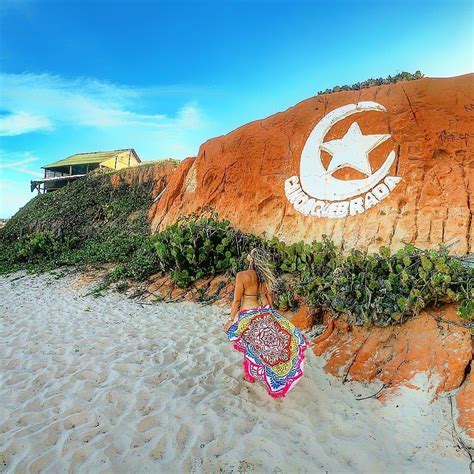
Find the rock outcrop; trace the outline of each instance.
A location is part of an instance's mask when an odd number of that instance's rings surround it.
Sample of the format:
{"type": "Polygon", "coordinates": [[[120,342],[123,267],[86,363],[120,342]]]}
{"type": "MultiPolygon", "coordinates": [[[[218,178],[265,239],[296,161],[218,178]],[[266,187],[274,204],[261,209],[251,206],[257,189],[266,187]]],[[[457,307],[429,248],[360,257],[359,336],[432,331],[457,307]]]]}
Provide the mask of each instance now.
{"type": "Polygon", "coordinates": [[[474,364],[474,360],[472,360],[469,369],[469,373],[464,383],[457,393],[456,396],[456,404],[458,413],[457,422],[461,431],[461,435],[463,435],[474,440],[474,364]]]}
{"type": "MultiPolygon", "coordinates": [[[[354,248],[376,252],[382,244],[396,250],[408,242],[422,248],[436,248],[440,242],[458,241],[452,250],[460,255],[473,251],[474,171],[474,74],[446,79],[426,79],[313,97],[279,114],[243,126],[225,136],[209,140],[201,146],[197,157],[185,159],[169,177],[166,187],[149,212],[152,230],[162,230],[182,215],[201,212],[211,207],[241,230],[267,237],[277,236],[286,242],[321,240],[324,234],[347,251],[354,248]],[[346,191],[351,187],[360,193],[346,191]]],[[[464,326],[452,305],[441,310],[426,312],[401,325],[382,328],[363,328],[327,318],[327,330],[315,340],[314,353],[326,358],[326,371],[347,381],[379,381],[383,388],[376,398],[383,398],[401,386],[416,388],[416,374],[425,374],[434,393],[450,392],[456,408],[458,426],[463,435],[474,439],[474,375],[469,370],[472,364],[472,341],[469,329],[464,326]]],[[[156,281],[150,291],[166,297],[229,301],[232,288],[223,276],[201,282],[191,290],[178,290],[165,278],[156,281]]],[[[299,328],[307,330],[313,325],[314,315],[302,306],[297,313],[287,315],[299,328]]]]}
{"type": "Polygon", "coordinates": [[[152,183],[153,187],[151,193],[153,198],[158,199],[160,198],[162,193],[167,186],[170,179],[177,168],[178,165],[174,162],[170,160],[164,160],[153,164],[148,164],[124,169],[110,175],[110,177],[113,187],[118,186],[120,182],[124,182],[130,186],[140,186],[145,184],[152,183]]]}
{"type": "Polygon", "coordinates": [[[380,328],[367,328],[350,325],[342,320],[327,320],[327,330],[313,341],[313,350],[316,355],[326,357],[325,371],[346,381],[353,380],[361,382],[381,382],[383,388],[377,396],[382,399],[403,386],[428,389],[436,394],[458,390],[453,397],[458,413],[456,419],[460,432],[468,438],[474,439],[474,382],[471,370],[473,351],[470,331],[457,314],[455,306],[446,306],[438,310],[423,311],[419,316],[400,325],[380,328]],[[426,374],[429,383],[429,387],[420,387],[415,383],[417,374],[426,374]]]}
{"type": "Polygon", "coordinates": [[[465,378],[465,371],[472,358],[471,336],[468,329],[458,324],[462,324],[454,306],[446,306],[439,310],[422,311],[420,315],[400,325],[384,327],[368,328],[350,325],[342,320],[331,321],[325,333],[314,340],[314,352],[319,356],[324,355],[327,361],[325,368],[328,372],[345,380],[352,380],[364,382],[379,380],[386,385],[387,389],[404,385],[409,385],[416,374],[423,372],[428,374],[436,393],[449,391],[459,387],[465,378]]]}
{"type": "Polygon", "coordinates": [[[210,205],[240,229],[268,237],[275,235],[287,242],[320,240],[324,233],[345,249],[358,248],[374,251],[384,244],[396,249],[406,242],[424,248],[435,247],[441,242],[459,241],[453,250],[461,255],[472,250],[473,241],[474,179],[474,74],[445,79],[425,79],[313,97],[281,113],[243,126],[227,135],[210,140],[202,145],[197,157],[184,160],[173,175],[162,197],[150,210],[152,229],[161,229],[175,221],[179,215],[200,211],[210,205]],[[356,145],[361,132],[364,136],[376,136],[367,146],[368,165],[356,145]],[[369,192],[366,185],[358,185],[360,196],[345,197],[350,180],[373,185],[369,192]],[[317,125],[324,144],[319,146],[313,132],[317,125]],[[377,182],[372,181],[384,167],[390,166],[377,182]],[[313,160],[326,175],[316,175],[313,160]],[[353,112],[345,110],[350,104],[359,104],[353,112]],[[315,144],[305,144],[310,136],[315,144]],[[339,118],[331,118],[333,111],[339,118]],[[344,167],[348,159],[354,161],[344,167]],[[324,127],[324,116],[329,125],[324,127]],[[376,103],[367,108],[367,102],[376,103]],[[304,148],[305,161],[301,159],[304,148]]]}

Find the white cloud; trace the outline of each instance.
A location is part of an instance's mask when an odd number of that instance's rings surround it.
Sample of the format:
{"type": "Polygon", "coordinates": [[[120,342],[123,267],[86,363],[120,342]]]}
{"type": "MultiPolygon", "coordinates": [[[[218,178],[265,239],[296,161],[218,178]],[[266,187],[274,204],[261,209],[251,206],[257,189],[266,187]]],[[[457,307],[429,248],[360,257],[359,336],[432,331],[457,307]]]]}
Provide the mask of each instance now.
{"type": "Polygon", "coordinates": [[[19,208],[25,205],[31,198],[35,196],[30,189],[30,180],[33,178],[39,178],[44,175],[40,172],[34,169],[38,167],[39,158],[30,152],[9,152],[0,148],[0,218],[10,217],[17,212],[19,208]]]}
{"type": "Polygon", "coordinates": [[[52,125],[48,118],[42,116],[36,115],[21,111],[15,113],[3,116],[0,116],[0,136],[14,136],[40,130],[52,130],[52,125]]]}
{"type": "MultiPolygon", "coordinates": [[[[138,127],[151,130],[170,129],[195,129],[203,126],[205,121],[202,114],[195,103],[186,104],[173,116],[157,113],[142,113],[141,110],[149,100],[150,96],[173,94],[173,88],[136,88],[114,84],[89,78],[66,79],[60,76],[47,74],[0,74],[0,82],[3,90],[2,105],[10,114],[3,118],[2,135],[17,135],[35,130],[46,130],[63,125],[88,126],[96,128],[107,128],[123,126],[138,127]]],[[[176,88],[176,93],[182,93],[185,89],[176,88]]]]}
{"type": "Polygon", "coordinates": [[[200,127],[203,121],[200,111],[195,103],[191,103],[179,109],[178,116],[178,123],[184,127],[192,129],[196,129],[200,127]]]}
{"type": "Polygon", "coordinates": [[[0,173],[3,174],[3,170],[11,170],[23,174],[35,177],[42,177],[43,173],[36,171],[28,166],[31,164],[39,161],[39,158],[29,152],[17,152],[9,153],[4,150],[0,150],[0,173]]]}

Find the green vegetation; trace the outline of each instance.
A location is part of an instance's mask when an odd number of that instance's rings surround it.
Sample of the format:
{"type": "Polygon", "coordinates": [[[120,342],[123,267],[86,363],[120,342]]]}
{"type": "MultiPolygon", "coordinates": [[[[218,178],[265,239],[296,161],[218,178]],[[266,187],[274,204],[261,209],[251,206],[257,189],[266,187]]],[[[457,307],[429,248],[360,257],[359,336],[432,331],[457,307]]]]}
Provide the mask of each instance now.
{"type": "Polygon", "coordinates": [[[32,271],[43,271],[62,266],[128,262],[143,252],[143,247],[149,245],[147,235],[149,231],[146,215],[152,201],[151,193],[153,182],[131,187],[122,179],[116,187],[112,186],[110,173],[90,173],[90,175],[52,193],[47,193],[34,198],[14,216],[0,232],[0,273],[7,273],[22,268],[32,271]]]}
{"type": "Polygon", "coordinates": [[[462,317],[469,318],[474,317],[474,270],[464,265],[460,259],[449,257],[447,247],[442,247],[438,250],[420,250],[411,245],[407,245],[392,255],[387,247],[381,247],[379,253],[371,255],[355,250],[346,257],[329,242],[324,242],[322,249],[313,254],[313,259],[322,255],[324,266],[309,264],[304,271],[301,283],[302,292],[308,303],[326,308],[334,314],[345,313],[353,323],[360,324],[371,322],[379,326],[401,322],[412,316],[417,315],[422,309],[452,302],[460,302],[459,310],[462,317]]]}
{"type": "Polygon", "coordinates": [[[180,161],[180,160],[175,159],[171,158],[164,158],[166,159],[153,160],[149,160],[142,162],[135,166],[142,167],[148,167],[152,166],[168,164],[179,165],[180,161]]]}
{"type": "Polygon", "coordinates": [[[151,240],[157,253],[160,270],[171,274],[172,278],[177,282],[180,287],[185,287],[198,279],[226,271],[236,272],[245,266],[243,259],[252,246],[258,244],[258,238],[234,229],[230,226],[230,222],[223,220],[219,220],[215,214],[211,213],[211,215],[200,218],[194,215],[183,217],[162,232],[155,234],[151,240]]]}
{"type": "Polygon", "coordinates": [[[355,83],[349,86],[349,85],[338,86],[318,92],[318,95],[336,93],[334,92],[348,91],[359,90],[367,88],[374,86],[377,86],[405,81],[415,80],[423,78],[424,76],[420,71],[416,71],[414,74],[407,72],[400,72],[394,76],[390,76],[390,75],[385,78],[370,78],[365,81],[355,83]]]}
{"type": "Polygon", "coordinates": [[[188,287],[198,279],[226,272],[233,275],[246,266],[245,256],[253,246],[263,246],[272,257],[275,271],[279,278],[275,290],[279,309],[295,308],[297,300],[303,299],[307,304],[328,310],[335,315],[344,314],[354,324],[371,323],[380,326],[402,322],[425,308],[452,302],[458,302],[460,314],[465,318],[474,319],[474,269],[463,264],[462,259],[448,256],[448,248],[442,246],[437,250],[421,250],[409,245],[394,253],[383,247],[376,255],[354,250],[347,256],[325,237],[322,242],[286,244],[276,239],[266,240],[238,231],[211,211],[204,216],[191,215],[183,218],[163,231],[150,236],[145,214],[152,204],[151,191],[153,183],[131,185],[122,180],[114,188],[108,175],[96,174],[75,182],[55,192],[36,197],[15,215],[0,232],[0,273],[6,273],[23,268],[35,271],[43,271],[67,265],[72,266],[114,264],[106,283],[117,281],[121,292],[125,289],[123,282],[128,279],[142,281],[159,272],[169,273],[179,287],[188,287]]]}

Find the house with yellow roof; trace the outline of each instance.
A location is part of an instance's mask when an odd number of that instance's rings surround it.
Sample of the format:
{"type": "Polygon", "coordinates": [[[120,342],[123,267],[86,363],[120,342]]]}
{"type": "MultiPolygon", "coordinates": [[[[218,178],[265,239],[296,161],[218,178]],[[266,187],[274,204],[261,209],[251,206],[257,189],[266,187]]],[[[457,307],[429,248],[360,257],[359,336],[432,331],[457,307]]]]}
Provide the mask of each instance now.
{"type": "Polygon", "coordinates": [[[123,149],[119,150],[104,151],[76,154],[44,166],[44,178],[39,180],[31,180],[31,191],[37,190],[40,193],[53,191],[62,187],[70,182],[87,175],[90,171],[100,168],[115,170],[136,166],[142,162],[134,149],[123,149]]]}

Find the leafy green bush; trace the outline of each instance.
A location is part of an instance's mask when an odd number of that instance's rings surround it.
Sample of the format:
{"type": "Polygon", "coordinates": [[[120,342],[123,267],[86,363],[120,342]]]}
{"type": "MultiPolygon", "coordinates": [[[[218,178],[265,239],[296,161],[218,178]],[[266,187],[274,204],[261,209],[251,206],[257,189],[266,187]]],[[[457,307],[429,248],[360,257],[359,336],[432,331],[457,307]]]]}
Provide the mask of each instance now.
{"type": "Polygon", "coordinates": [[[200,218],[193,216],[184,217],[164,231],[154,235],[151,239],[156,249],[158,267],[167,272],[183,288],[200,278],[225,271],[235,272],[247,266],[244,257],[253,246],[263,246],[272,256],[277,275],[292,274],[298,283],[290,285],[280,280],[279,287],[275,289],[277,306],[281,309],[294,308],[296,294],[301,295],[309,305],[326,308],[335,315],[344,314],[355,324],[372,323],[379,326],[398,323],[417,314],[424,308],[457,301],[460,305],[460,314],[467,318],[473,317],[474,281],[474,270],[464,266],[459,259],[448,256],[448,248],[441,246],[439,250],[420,250],[409,244],[392,255],[387,248],[382,247],[379,253],[371,255],[354,249],[349,255],[345,255],[325,236],[322,242],[286,244],[276,239],[265,241],[249,234],[245,234],[232,228],[228,221],[218,219],[216,215],[200,218]]]}
{"type": "MultiPolygon", "coordinates": [[[[151,191],[154,185],[153,181],[137,184],[131,184],[122,179],[122,173],[118,172],[118,185],[113,187],[110,174],[96,173],[74,182],[54,192],[36,196],[12,218],[0,232],[0,273],[7,273],[23,267],[34,271],[41,271],[65,265],[82,265],[102,263],[123,263],[133,261],[135,257],[143,262],[142,252],[147,243],[150,232],[146,216],[152,201],[151,191]]],[[[154,261],[152,248],[148,245],[150,261],[154,261]]],[[[136,267],[132,274],[139,273],[136,267]]]]}
{"type": "Polygon", "coordinates": [[[244,267],[243,259],[251,246],[258,243],[259,239],[254,236],[239,231],[231,227],[229,221],[218,219],[216,214],[211,213],[211,215],[199,218],[193,215],[182,217],[175,223],[163,231],[155,234],[152,239],[158,258],[159,265],[162,271],[169,272],[180,287],[185,287],[198,279],[228,270],[234,272],[244,267]]]}
{"type": "Polygon", "coordinates": [[[411,245],[407,245],[392,256],[387,248],[382,247],[379,253],[371,255],[354,250],[346,257],[339,253],[335,257],[332,266],[334,270],[324,276],[315,274],[302,279],[303,294],[312,305],[323,306],[335,314],[345,313],[353,323],[360,324],[370,322],[382,326],[403,321],[417,314],[424,308],[451,302],[460,302],[460,315],[467,317],[474,316],[471,303],[474,298],[474,271],[464,266],[458,259],[449,257],[447,247],[442,247],[438,250],[420,250],[411,245]]]}
{"type": "Polygon", "coordinates": [[[61,250],[62,244],[61,239],[57,238],[52,232],[46,231],[48,232],[35,232],[31,234],[23,236],[17,241],[14,250],[13,258],[20,262],[36,261],[50,257],[56,252],[61,250]]]}
{"type": "Polygon", "coordinates": [[[109,273],[109,281],[115,281],[121,279],[132,279],[138,281],[146,280],[149,276],[156,273],[160,270],[160,266],[157,254],[151,239],[147,237],[142,241],[140,246],[138,247],[127,261],[123,261],[109,273]]]}
{"type": "Polygon", "coordinates": [[[268,243],[263,244],[270,252],[275,262],[278,273],[297,273],[302,278],[307,278],[312,275],[324,276],[330,273],[334,270],[335,259],[338,254],[338,250],[334,243],[330,241],[324,235],[322,243],[314,241],[310,244],[300,242],[289,245],[282,242],[277,239],[273,239],[268,243]]]}
{"type": "Polygon", "coordinates": [[[297,302],[295,298],[296,294],[295,286],[293,281],[279,277],[276,281],[273,287],[273,299],[277,308],[282,311],[291,310],[295,310],[297,307],[297,302]]]}

